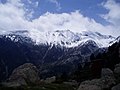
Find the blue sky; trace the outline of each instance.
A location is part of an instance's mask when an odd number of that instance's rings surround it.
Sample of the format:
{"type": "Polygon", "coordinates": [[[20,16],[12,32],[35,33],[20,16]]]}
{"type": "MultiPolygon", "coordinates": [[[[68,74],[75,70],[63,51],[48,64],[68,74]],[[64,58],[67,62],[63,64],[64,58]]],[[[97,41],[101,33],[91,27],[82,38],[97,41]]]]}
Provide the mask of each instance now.
{"type": "Polygon", "coordinates": [[[118,36],[120,33],[118,33],[118,31],[120,32],[120,26],[119,28],[120,18],[120,0],[0,0],[0,17],[5,20],[0,21],[1,26],[2,25],[0,28],[7,31],[9,28],[9,30],[14,29],[35,29],[40,31],[44,31],[60,29],[72,29],[72,31],[78,31],[76,32],[87,30],[96,31],[107,34],[112,34],[118,36]],[[15,20],[12,19],[15,18],[15,20]],[[6,20],[8,21],[3,21],[6,20]],[[109,28],[109,32],[108,30],[109,28]]]}
{"type": "Polygon", "coordinates": [[[36,16],[33,18],[40,17],[38,16],[47,12],[58,13],[65,13],[65,12],[67,13],[72,12],[76,10],[80,10],[82,14],[89,17],[94,18],[97,20],[100,18],[97,14],[104,13],[106,12],[106,10],[102,8],[99,6],[98,6],[101,2],[103,0],[94,0],[91,2],[89,1],[88,3],[88,0],[68,0],[70,1],[66,0],[58,0],[58,2],[60,5],[59,7],[55,5],[57,4],[51,2],[47,0],[40,0],[39,3],[39,4],[34,15],[36,16]],[[60,10],[59,8],[60,7],[60,10]]]}
{"type": "Polygon", "coordinates": [[[21,0],[27,5],[25,6],[29,6],[26,8],[33,9],[34,9],[34,13],[32,19],[38,18],[41,15],[47,12],[56,13],[66,13],[75,12],[73,11],[79,10],[83,15],[88,17],[90,18],[94,18],[96,21],[101,23],[105,25],[108,24],[104,19],[99,16],[99,14],[103,14],[107,12],[107,10],[105,9],[100,5],[101,3],[107,1],[105,0],[88,0],[90,1],[86,0],[31,0],[32,2],[33,3],[38,2],[38,6],[36,7],[35,7],[28,3],[28,0],[21,0]],[[60,5],[55,5],[57,4],[54,2],[56,2],[60,5]]]}
{"type": "Polygon", "coordinates": [[[56,3],[52,3],[47,0],[41,0],[38,2],[40,2],[37,13],[35,13],[39,16],[41,14],[43,14],[48,11],[54,13],[62,13],[66,12],[67,13],[72,12],[76,10],[80,10],[80,11],[83,15],[88,17],[93,18],[97,21],[99,22],[100,21],[102,22],[103,20],[104,19],[100,18],[99,14],[103,14],[107,12],[107,10],[103,8],[99,5],[104,1],[106,0],[58,0],[58,2],[60,5],[61,9],[58,10],[58,7],[54,4],[56,3]]]}
{"type": "MultiPolygon", "coordinates": [[[[41,15],[47,12],[56,13],[68,13],[73,12],[77,10],[79,10],[84,16],[95,19],[98,22],[103,24],[104,25],[108,24],[108,22],[107,22],[102,18],[98,15],[107,13],[108,10],[107,10],[101,6],[101,3],[108,1],[106,0],[32,0],[30,1],[34,4],[30,4],[28,1],[30,0],[21,0],[24,4],[25,2],[25,7],[29,9],[33,9],[34,11],[33,15],[31,19],[33,19],[37,18],[41,15]],[[35,2],[39,2],[38,3],[37,7],[33,6],[35,5],[35,2]],[[55,2],[56,2],[60,5],[58,7],[55,2]]],[[[6,0],[1,0],[2,3],[6,3],[8,1],[6,0]]],[[[117,3],[120,0],[116,0],[117,3]]]]}

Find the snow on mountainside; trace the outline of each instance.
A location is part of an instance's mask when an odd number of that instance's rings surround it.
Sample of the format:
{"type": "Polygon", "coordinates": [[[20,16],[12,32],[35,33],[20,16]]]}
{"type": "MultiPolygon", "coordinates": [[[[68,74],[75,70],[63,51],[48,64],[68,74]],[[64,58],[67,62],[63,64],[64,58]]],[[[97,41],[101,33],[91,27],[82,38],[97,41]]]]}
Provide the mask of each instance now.
{"type": "Polygon", "coordinates": [[[96,42],[96,44],[100,47],[108,47],[109,46],[111,41],[115,40],[115,37],[114,37],[110,35],[103,35],[97,32],[93,32],[89,31],[90,32],[83,32],[81,36],[82,37],[82,41],[80,42],[85,42],[89,40],[91,40],[95,42],[96,42]]]}
{"type": "Polygon", "coordinates": [[[118,36],[115,40],[111,41],[110,44],[111,45],[116,42],[120,42],[120,36],[118,36]]]}
{"type": "Polygon", "coordinates": [[[11,32],[7,34],[6,33],[6,37],[10,38],[12,40],[17,41],[15,42],[19,41],[19,38],[15,38],[18,36],[20,37],[21,36],[27,38],[27,37],[33,39],[31,40],[37,44],[37,45],[42,44],[51,45],[55,45],[67,47],[69,48],[70,47],[76,47],[76,46],[85,44],[87,41],[91,40],[95,42],[96,42],[96,44],[100,47],[108,47],[110,43],[111,42],[115,40],[115,37],[113,37],[110,35],[103,35],[97,32],[85,31],[84,31],[81,33],[75,33],[69,30],[59,30],[55,31],[43,32],[38,31],[34,30],[35,31],[31,30],[33,31],[29,30],[30,31],[24,30],[26,31],[19,31],[11,32]]]}
{"type": "Polygon", "coordinates": [[[13,42],[26,43],[32,43],[33,44],[34,43],[30,37],[28,37],[28,31],[24,30],[26,31],[18,31],[12,32],[14,31],[0,34],[0,38],[9,39],[13,41],[13,42]]]}

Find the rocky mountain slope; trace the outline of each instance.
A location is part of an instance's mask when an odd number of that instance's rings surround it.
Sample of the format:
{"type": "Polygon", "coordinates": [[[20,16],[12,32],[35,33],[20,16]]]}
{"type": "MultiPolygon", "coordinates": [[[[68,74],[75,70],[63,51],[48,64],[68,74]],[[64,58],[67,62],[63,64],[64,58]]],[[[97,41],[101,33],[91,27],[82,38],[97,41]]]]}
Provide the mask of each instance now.
{"type": "Polygon", "coordinates": [[[50,76],[65,72],[71,73],[70,72],[75,69],[76,69],[76,65],[79,63],[88,62],[89,60],[90,55],[98,49],[101,48],[106,47],[108,46],[110,42],[111,42],[116,39],[115,38],[109,35],[103,35],[97,32],[88,32],[76,33],[69,31],[71,30],[62,31],[56,30],[58,31],[39,33],[41,32],[33,31],[35,32],[31,31],[23,30],[25,31],[17,31],[13,32],[13,31],[0,35],[0,80],[5,80],[11,73],[15,68],[25,63],[32,63],[36,65],[39,69],[41,75],[47,77],[46,75],[50,76]]]}

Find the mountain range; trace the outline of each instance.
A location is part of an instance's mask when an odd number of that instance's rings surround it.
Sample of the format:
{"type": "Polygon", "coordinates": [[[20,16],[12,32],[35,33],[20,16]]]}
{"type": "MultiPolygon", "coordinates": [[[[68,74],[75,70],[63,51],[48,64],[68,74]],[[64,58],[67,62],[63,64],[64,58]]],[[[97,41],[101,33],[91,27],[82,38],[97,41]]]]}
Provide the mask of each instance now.
{"type": "Polygon", "coordinates": [[[119,40],[119,36],[118,38],[116,38],[110,35],[103,35],[97,32],[88,31],[84,31],[80,33],[76,33],[69,30],[61,30],[45,32],[41,32],[28,30],[22,30],[18,31],[11,31],[0,35],[0,71],[1,75],[0,76],[0,80],[4,80],[9,77],[9,76],[14,69],[19,66],[25,63],[32,63],[36,65],[39,69],[39,70],[41,77],[45,78],[46,77],[60,74],[65,72],[69,74],[70,73],[77,68],[77,65],[80,64],[84,65],[84,62],[90,62],[90,55],[97,50],[100,52],[104,52],[108,49],[106,48],[111,45],[118,40],[119,40]]]}
{"type": "Polygon", "coordinates": [[[79,45],[83,45],[86,41],[91,40],[95,42],[99,47],[108,47],[111,41],[115,40],[115,37],[114,37],[110,35],[103,35],[98,32],[87,31],[83,31],[80,33],[76,33],[69,30],[58,30],[54,31],[42,32],[34,30],[35,31],[24,30],[20,31],[11,31],[4,34],[2,35],[7,37],[9,38],[13,41],[15,42],[19,41],[20,37],[19,39],[19,36],[24,37],[24,38],[24,39],[21,38],[23,40],[26,42],[27,41],[29,41],[25,39],[26,37],[27,39],[30,38],[35,44],[39,45],[41,44],[48,45],[53,45],[65,47],[69,48],[78,46],[79,45]]]}

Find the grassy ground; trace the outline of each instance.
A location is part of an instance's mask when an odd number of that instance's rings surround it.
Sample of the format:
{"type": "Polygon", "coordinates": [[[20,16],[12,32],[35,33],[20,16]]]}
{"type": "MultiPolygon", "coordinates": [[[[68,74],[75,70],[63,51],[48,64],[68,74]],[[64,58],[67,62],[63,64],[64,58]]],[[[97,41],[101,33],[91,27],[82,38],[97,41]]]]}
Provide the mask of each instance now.
{"type": "Polygon", "coordinates": [[[12,88],[8,87],[10,88],[6,87],[0,87],[0,90],[75,90],[72,86],[64,84],[42,84],[44,85],[29,87],[31,86],[20,87],[16,87],[12,88]]]}

